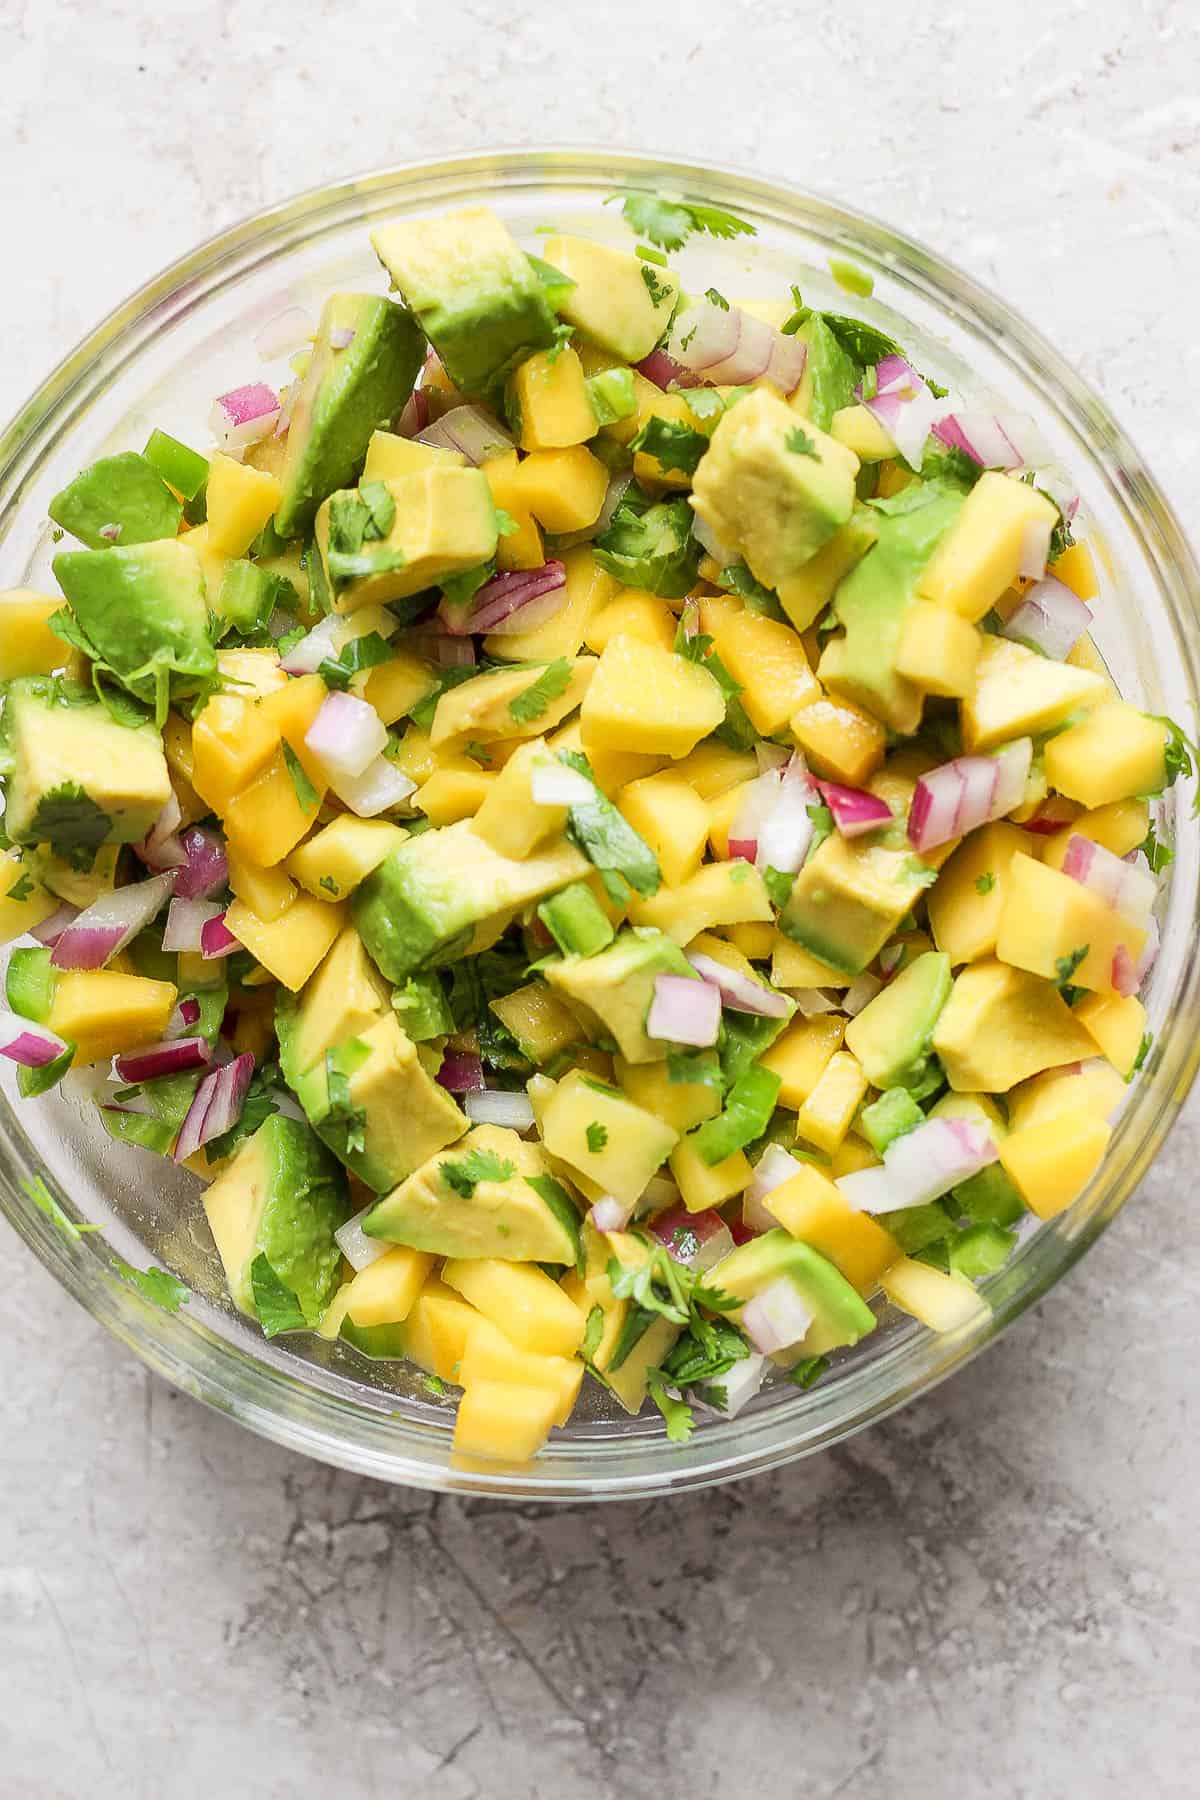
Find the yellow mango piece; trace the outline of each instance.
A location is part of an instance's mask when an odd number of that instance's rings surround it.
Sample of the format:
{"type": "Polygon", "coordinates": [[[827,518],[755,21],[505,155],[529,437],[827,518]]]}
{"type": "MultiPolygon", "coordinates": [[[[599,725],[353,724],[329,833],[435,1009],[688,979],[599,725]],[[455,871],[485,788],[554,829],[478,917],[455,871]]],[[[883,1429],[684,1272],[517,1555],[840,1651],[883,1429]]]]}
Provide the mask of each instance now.
{"type": "Polygon", "coordinates": [[[538,1065],[548,1062],[560,1051],[579,1041],[582,1031],[578,1021],[565,1004],[541,981],[535,981],[489,1003],[490,1009],[514,1037],[528,1059],[538,1065]]]}
{"type": "Polygon", "coordinates": [[[412,797],[412,803],[425,813],[435,827],[453,823],[476,814],[497,782],[498,776],[477,766],[468,770],[437,769],[412,797]]]}
{"type": "Polygon", "coordinates": [[[757,762],[752,751],[740,751],[713,739],[699,744],[689,755],[675,763],[674,773],[686,781],[701,799],[711,801],[757,774],[757,762]]]}
{"type": "Polygon", "coordinates": [[[497,564],[500,571],[541,567],[546,560],[541,529],[534,519],[517,481],[519,459],[515,450],[490,458],[484,465],[484,473],[496,507],[505,510],[516,523],[518,529],[498,538],[496,553],[497,564]]]}
{"type": "Polygon", "coordinates": [[[548,1152],[627,1205],[634,1205],[677,1141],[677,1133],[668,1123],[651,1115],[616,1091],[602,1091],[573,1070],[560,1080],[544,1109],[539,1130],[548,1152]]]}
{"type": "Polygon", "coordinates": [[[306,894],[298,896],[282,916],[272,921],[261,920],[240,900],[235,900],[226,913],[227,927],[264,968],[290,991],[298,991],[313,973],[333,943],[345,922],[345,906],[326,904],[306,894]]]}
{"type": "Polygon", "coordinates": [[[443,695],[436,706],[429,739],[435,752],[447,747],[458,748],[471,741],[489,742],[501,738],[527,738],[541,736],[581,705],[599,664],[593,657],[574,658],[568,682],[556,695],[545,697],[545,704],[530,717],[523,698],[546,673],[545,667],[503,669],[485,672],[468,680],[443,695]]]}
{"type": "Polygon", "coordinates": [[[255,989],[243,988],[238,996],[235,1022],[231,1039],[232,1047],[237,1055],[249,1051],[258,1063],[262,1062],[268,1049],[274,1042],[275,993],[273,987],[255,989]]]}
{"type": "Polygon", "coordinates": [[[468,461],[462,452],[445,447],[422,443],[382,430],[375,430],[370,438],[361,479],[363,483],[381,480],[389,480],[435,466],[466,467],[468,461]]]}
{"type": "Polygon", "coordinates": [[[1129,1079],[1141,1047],[1146,1028],[1146,1009],[1136,996],[1088,994],[1074,1008],[1076,1016],[1095,1040],[1098,1047],[1122,1079],[1129,1079]]]}
{"type": "Polygon", "coordinates": [[[52,1031],[76,1045],[75,1066],[107,1061],[113,1055],[162,1040],[177,996],[176,985],[107,969],[91,971],[65,971],[58,974],[47,1024],[52,1031]]]}
{"type": "Polygon", "coordinates": [[[276,724],[252,701],[226,692],[212,696],[194,721],[191,734],[192,768],[190,778],[198,794],[215,811],[222,815],[232,797],[249,786],[265,770],[278,750],[280,735],[276,724]]]}
{"type": "Polygon", "coordinates": [[[889,1233],[868,1214],[852,1209],[832,1179],[811,1163],[804,1163],[798,1173],[766,1195],[763,1205],[791,1235],[826,1257],[864,1298],[874,1291],[882,1274],[900,1255],[899,1247],[889,1233]]]}
{"type": "Polygon", "coordinates": [[[597,565],[590,545],[582,544],[571,547],[562,557],[566,572],[562,603],[554,614],[541,625],[523,631],[491,634],[485,640],[486,653],[494,659],[527,662],[551,661],[560,656],[575,657],[587,641],[592,621],[618,591],[616,579],[597,565]]]}
{"type": "Polygon", "coordinates": [[[405,716],[437,686],[437,677],[426,663],[410,652],[399,651],[386,661],[356,675],[351,681],[351,690],[373,707],[385,725],[392,725],[405,716]]]}
{"type": "Polygon", "coordinates": [[[588,238],[565,234],[548,236],[544,248],[545,259],[574,283],[558,305],[563,317],[589,341],[610,354],[601,366],[608,366],[614,357],[634,364],[648,355],[665,331],[678,294],[678,280],[667,268],[653,268],[654,283],[645,280],[646,266],[627,249],[617,249],[588,238]]]}
{"type": "Polygon", "coordinates": [[[879,463],[893,458],[896,453],[895,442],[871,410],[865,405],[855,404],[839,409],[833,415],[828,433],[865,464],[879,463]]]}
{"type": "Polygon", "coordinates": [[[1019,644],[990,634],[984,634],[973,693],[962,700],[960,709],[964,750],[971,752],[990,751],[1022,735],[1039,735],[1062,723],[1071,713],[1096,703],[1106,695],[1107,680],[1091,672],[1051,660],[1019,644]]]}
{"type": "Polygon", "coordinates": [[[348,1286],[344,1304],[344,1312],[354,1326],[363,1327],[402,1323],[409,1315],[433,1266],[434,1257],[401,1245],[389,1250],[356,1274],[348,1286]]]}
{"type": "Polygon", "coordinates": [[[715,679],[699,666],[658,647],[620,635],[610,641],[599,661],[581,708],[581,729],[584,746],[683,757],[723,721],[726,701],[715,679]]]}
{"type": "Polygon", "coordinates": [[[880,722],[851,702],[824,697],[802,707],[791,717],[791,732],[813,771],[820,777],[860,787],[883,761],[886,744],[886,730],[880,722]]]}
{"type": "Polygon", "coordinates": [[[671,1128],[682,1137],[697,1125],[717,1115],[721,1109],[721,1100],[714,1088],[708,1083],[672,1081],[666,1061],[631,1064],[617,1057],[614,1072],[619,1085],[633,1103],[671,1128]]]}
{"type": "Polygon", "coordinates": [[[718,1206],[744,1189],[750,1181],[753,1172],[747,1158],[739,1149],[715,1165],[707,1165],[691,1141],[685,1137],[676,1145],[669,1158],[671,1172],[679,1188],[684,1205],[689,1212],[696,1213],[718,1206]]]}
{"type": "Polygon", "coordinates": [[[234,558],[244,556],[269,519],[273,517],[282,497],[282,487],[276,476],[235,460],[219,451],[210,457],[206,494],[208,545],[213,552],[234,558]]]}
{"type": "Polygon", "coordinates": [[[1013,857],[1004,885],[1004,897],[997,925],[996,952],[998,959],[1053,981],[1062,978],[1105,995],[1113,993],[1113,956],[1122,951],[1132,969],[1140,959],[1147,932],[1113,910],[1098,895],[1067,876],[1021,853],[1013,857]],[[1073,961],[1080,950],[1087,950],[1081,961],[1073,961]],[[1064,976],[1064,961],[1073,963],[1064,976]]]}
{"type": "Polygon", "coordinates": [[[928,917],[935,944],[955,965],[995,954],[997,933],[1014,858],[1027,852],[1032,842],[1029,834],[1006,822],[996,822],[970,833],[942,868],[939,878],[926,897],[928,917]]]}
{"type": "Polygon", "coordinates": [[[901,1256],[881,1277],[880,1284],[888,1300],[936,1332],[945,1333],[973,1325],[988,1315],[989,1309],[985,1300],[970,1283],[906,1256],[901,1256]]]}
{"type": "Polygon", "coordinates": [[[842,1176],[864,1168],[878,1165],[881,1160],[866,1141],[851,1130],[831,1154],[829,1170],[831,1178],[836,1181],[842,1176]]]}
{"type": "Polygon", "coordinates": [[[427,780],[437,766],[438,759],[433,747],[429,733],[410,724],[401,737],[392,758],[398,768],[419,786],[427,780]]]}
{"type": "Polygon", "coordinates": [[[262,920],[269,922],[282,916],[296,898],[297,889],[282,868],[264,868],[248,860],[232,846],[228,846],[229,885],[234,895],[262,920]]]}
{"type": "Polygon", "coordinates": [[[47,889],[35,875],[32,867],[26,865],[18,846],[0,852],[0,945],[8,943],[32,930],[58,909],[60,902],[59,897],[47,889]]]}
{"type": "Polygon", "coordinates": [[[950,1086],[957,1091],[1002,1093],[1043,1070],[1091,1057],[1094,1043],[1051,982],[1005,963],[987,959],[969,965],[959,974],[933,1032],[932,1047],[942,1061],[950,1086]]]}
{"type": "Polygon", "coordinates": [[[814,1092],[835,1054],[840,1051],[847,1021],[843,1016],[830,1013],[796,1020],[760,1058],[761,1065],[780,1077],[781,1083],[777,1104],[784,1107],[800,1109],[814,1092]]]}
{"type": "Polygon", "coordinates": [[[778,593],[782,608],[798,631],[807,632],[827,606],[841,581],[878,539],[878,517],[867,507],[858,507],[848,522],[837,530],[825,545],[797,571],[779,584],[778,593]]]}
{"type": "Polygon", "coordinates": [[[539,351],[526,358],[517,368],[509,381],[509,399],[515,403],[519,424],[519,444],[526,452],[581,445],[596,434],[597,423],[579,356],[569,344],[550,351],[539,351]]]}
{"type": "Polygon", "coordinates": [[[662,887],[652,898],[632,897],[628,913],[635,925],[657,926],[681,946],[689,944],[699,932],[718,926],[770,920],[775,916],[760,872],[742,861],[704,864],[676,888],[662,887]]]}
{"type": "Polygon", "coordinates": [[[568,1422],[582,1383],[585,1365],[577,1359],[533,1354],[515,1345],[489,1320],[479,1317],[471,1325],[460,1367],[461,1382],[469,1390],[477,1381],[494,1381],[547,1389],[555,1395],[558,1409],[553,1422],[561,1427],[568,1422]]]}
{"type": "Polygon", "coordinates": [[[454,1433],[454,1449],[457,1455],[513,1463],[529,1462],[544,1445],[559,1409],[558,1395],[550,1388],[479,1379],[466,1388],[457,1408],[454,1433]]]}
{"type": "Polygon", "coordinates": [[[681,775],[669,770],[630,783],[619,792],[618,805],[623,816],[654,851],[667,887],[677,887],[699,869],[709,828],[709,810],[702,799],[681,775]]]}
{"type": "Polygon", "coordinates": [[[582,530],[595,523],[601,511],[608,489],[608,472],[604,464],[580,443],[566,449],[534,450],[521,462],[516,473],[517,489],[525,508],[550,532],[566,532],[582,530]]]}
{"type": "Polygon", "coordinates": [[[1057,1216],[1077,1199],[1101,1164],[1112,1132],[1106,1121],[1088,1108],[1062,1112],[1040,1123],[1012,1130],[998,1145],[1001,1163],[1031,1210],[1043,1221],[1057,1216]]]}
{"type": "Polygon", "coordinates": [[[452,1289],[432,1276],[422,1288],[405,1323],[404,1342],[407,1355],[421,1368],[445,1381],[458,1383],[460,1365],[472,1325],[481,1317],[477,1310],[452,1289]]]}
{"type": "Polygon", "coordinates": [[[229,798],[222,809],[227,838],[235,850],[263,867],[272,867],[283,860],[305,836],[315,820],[317,805],[306,809],[301,806],[292,777],[281,750],[277,749],[264,771],[247,787],[229,798]]]}
{"type": "Polygon", "coordinates": [[[66,643],[48,628],[48,619],[64,605],[61,598],[41,594],[31,589],[18,588],[0,591],[0,680],[6,681],[20,676],[46,674],[65,666],[70,652],[66,643]]]}
{"type": "Polygon", "coordinates": [[[796,1130],[798,1136],[831,1153],[842,1141],[867,1092],[868,1084],[858,1060],[849,1051],[839,1050],[831,1056],[814,1087],[797,1111],[796,1130]]]}
{"type": "Polygon", "coordinates": [[[286,865],[288,874],[315,898],[327,902],[336,902],[357,887],[408,835],[404,829],[384,819],[360,819],[350,814],[343,814],[308,839],[289,856],[286,865]]]}
{"type": "Polygon", "coordinates": [[[510,1263],[492,1258],[447,1260],[443,1270],[443,1280],[509,1337],[518,1347],[537,1354],[571,1356],[580,1348],[587,1316],[556,1283],[535,1265],[510,1263]]]}
{"type": "Polygon", "coordinates": [[[1008,1124],[1012,1131],[1041,1123],[1063,1114],[1085,1109],[1108,1121],[1126,1098],[1128,1084],[1104,1059],[1095,1059],[1052,1068],[1021,1083],[1007,1096],[1008,1124]]]}
{"type": "Polygon", "coordinates": [[[897,673],[913,682],[925,692],[943,697],[962,698],[973,692],[982,639],[980,630],[961,615],[927,601],[915,600],[907,610],[895,665],[897,673]]]}
{"type": "Polygon", "coordinates": [[[1168,727],[1119,699],[1098,707],[1088,717],[1051,738],[1045,747],[1044,759],[1047,778],[1055,789],[1092,810],[1136,796],[1159,791],[1166,781],[1164,754],[1171,735],[1168,727]]]}
{"type": "Polygon", "coordinates": [[[996,471],[985,471],[967,497],[960,512],[918,578],[918,593],[976,623],[1017,579],[1025,535],[1030,528],[1052,529],[1059,516],[1053,502],[1034,488],[996,471]]]}
{"type": "Polygon", "coordinates": [[[772,957],[775,948],[776,934],[774,927],[764,922],[749,924],[736,924],[725,928],[724,935],[749,961],[765,961],[772,957]]]}
{"type": "MultiPolygon", "coordinates": [[[[497,550],[497,520],[489,486],[481,470],[437,465],[384,483],[396,507],[391,529],[375,548],[396,560],[376,572],[349,580],[335,592],[333,611],[347,615],[368,604],[381,604],[408,596],[490,559],[497,550]]],[[[317,510],[313,536],[328,578],[328,548],[332,495],[317,510]]]]}
{"type": "Polygon", "coordinates": [[[729,857],[729,837],[734,823],[743,808],[752,784],[753,778],[721,794],[708,804],[708,838],[715,857],[720,861],[727,861],[729,857]]]}
{"type": "Polygon", "coordinates": [[[501,773],[493,778],[478,809],[475,828],[477,834],[502,855],[518,861],[563,832],[567,821],[567,806],[545,804],[534,799],[533,788],[534,772],[560,766],[541,736],[521,745],[507,761],[501,773]]]}
{"type": "Polygon", "coordinates": [[[875,498],[885,499],[893,497],[911,485],[916,478],[915,472],[898,461],[893,460],[878,464],[878,471],[875,498]]]}
{"type": "Polygon", "coordinates": [[[1084,543],[1075,543],[1067,548],[1053,564],[1050,573],[1070,588],[1078,597],[1086,602],[1096,598],[1099,593],[1099,584],[1094,561],[1091,552],[1084,543]]]}
{"type": "Polygon", "coordinates": [[[592,616],[587,631],[586,642],[588,647],[599,655],[613,638],[619,636],[635,638],[666,651],[672,651],[677,627],[675,615],[664,600],[636,589],[623,588],[592,616]]]}
{"type": "Polygon", "coordinates": [[[1061,868],[1071,836],[1077,834],[1089,838],[1117,856],[1123,857],[1143,844],[1149,827],[1149,807],[1145,799],[1128,799],[1081,813],[1060,831],[1042,838],[1040,845],[1041,860],[1052,868],[1061,868]]]}
{"type": "Polygon", "coordinates": [[[771,978],[775,986],[790,990],[818,987],[847,988],[854,978],[844,971],[835,970],[822,962],[801,946],[773,927],[771,950],[772,965],[771,978]]]}
{"type": "Polygon", "coordinates": [[[714,647],[725,666],[742,688],[740,700],[755,729],[766,736],[780,731],[798,710],[821,699],[821,691],[798,634],[789,624],[744,611],[730,615],[713,627],[714,647]]]}

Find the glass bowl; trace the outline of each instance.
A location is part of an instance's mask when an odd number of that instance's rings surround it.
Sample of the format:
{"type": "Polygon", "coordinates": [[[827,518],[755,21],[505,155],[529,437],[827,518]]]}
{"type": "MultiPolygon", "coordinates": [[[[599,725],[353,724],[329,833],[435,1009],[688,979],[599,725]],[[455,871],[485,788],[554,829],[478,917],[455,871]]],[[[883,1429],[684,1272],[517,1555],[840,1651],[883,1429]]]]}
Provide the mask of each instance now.
{"type": "MultiPolygon", "coordinates": [[[[897,336],[918,362],[972,403],[988,397],[1033,415],[1076,487],[1104,581],[1094,635],[1128,698],[1190,724],[1198,691],[1197,564],[1161,491],[1104,404],[1023,320],[942,259],[877,222],[791,188],[725,169],[575,149],[497,153],[373,173],[296,197],[221,234],[147,284],[94,331],[41,386],[0,439],[0,586],[46,584],[52,547],[45,510],[54,491],[99,453],[141,445],[153,425],[201,444],[212,397],[248,379],[285,379],[284,365],[262,365],[253,344],[264,323],[292,304],[314,311],[331,288],[385,285],[366,233],[380,219],[484,202],[533,250],[543,225],[583,230],[629,248],[633,239],[609,198],[617,187],[673,192],[731,209],[758,228],[756,239],[693,238],[676,260],[690,289],[715,283],[730,297],[784,296],[795,281],[809,303],[861,314],[897,336]],[[848,300],[827,273],[830,255],[849,257],[874,278],[873,298],[848,300]]],[[[1176,846],[1149,999],[1155,1046],[1121,1113],[1103,1169],[1072,1210],[1022,1240],[1008,1265],[985,1284],[991,1318],[943,1338],[892,1312],[814,1388],[771,1387],[735,1420],[704,1422],[686,1445],[667,1443],[657,1413],[634,1420],[608,1410],[600,1390],[530,1467],[458,1467],[451,1457],[451,1415],[403,1365],[376,1365],[310,1336],[269,1343],[227,1301],[194,1179],[146,1153],[111,1143],[75,1092],[20,1104],[8,1073],[0,1081],[0,1206],[35,1254],[95,1317],[175,1385],[283,1445],[380,1479],[434,1488],[540,1500],[607,1499],[688,1489],[771,1468],[837,1442],[945,1378],[1060,1280],[1132,1195],[1187,1095],[1200,1055],[1194,942],[1200,834],[1177,787],[1164,808],[1176,846]],[[192,1286],[191,1302],[171,1316],[114,1273],[107,1245],[141,1267],[153,1255],[192,1286]],[[103,1226],[103,1233],[76,1235],[53,1221],[38,1174],[70,1220],[103,1226]]]]}

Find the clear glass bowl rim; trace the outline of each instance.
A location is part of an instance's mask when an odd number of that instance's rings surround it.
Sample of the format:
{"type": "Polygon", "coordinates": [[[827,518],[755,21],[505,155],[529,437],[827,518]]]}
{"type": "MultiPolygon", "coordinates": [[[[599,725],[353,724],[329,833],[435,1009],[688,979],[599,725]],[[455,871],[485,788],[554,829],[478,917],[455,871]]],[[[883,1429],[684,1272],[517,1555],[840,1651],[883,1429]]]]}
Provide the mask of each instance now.
{"type": "MultiPolygon", "coordinates": [[[[378,1479],[434,1489],[529,1500],[619,1499],[694,1489],[769,1469],[833,1445],[927,1391],[970,1359],[1068,1272],[1131,1197],[1179,1112],[1200,1064],[1200,1035],[1191,1028],[1200,998],[1200,958],[1180,969],[1152,1064],[1115,1132],[1108,1160],[1089,1197],[1022,1251],[1010,1280],[992,1287],[992,1318],[950,1339],[915,1330],[877,1356],[806,1392],[786,1393],[761,1410],[705,1427],[686,1445],[669,1444],[659,1432],[562,1441],[527,1469],[453,1468],[446,1431],[361,1405],[300,1379],[277,1361],[251,1357],[200,1322],[156,1309],[134,1289],[111,1279],[89,1242],[58,1229],[21,1184],[43,1172],[55,1200],[74,1218],[71,1197],[40,1166],[6,1106],[0,1156],[0,1208],[43,1264],[78,1302],[153,1369],[181,1389],[285,1447],[378,1479]]],[[[85,337],[40,385],[0,436],[0,543],[37,457],[116,379],[160,311],[169,316],[189,290],[200,299],[253,264],[386,201],[486,199],[489,190],[522,187],[650,188],[689,194],[804,231],[834,252],[866,252],[967,333],[995,346],[1078,436],[1157,582],[1193,705],[1199,696],[1200,570],[1172,509],[1121,426],[1058,352],[1024,319],[940,255],[861,212],[786,182],[723,165],[659,155],[567,146],[517,149],[405,163],[319,186],[270,207],[215,235],[144,284],[85,337]]],[[[1200,921],[1200,887],[1193,871],[1187,893],[1172,893],[1172,907],[1186,905],[1193,932],[1200,921]]]]}

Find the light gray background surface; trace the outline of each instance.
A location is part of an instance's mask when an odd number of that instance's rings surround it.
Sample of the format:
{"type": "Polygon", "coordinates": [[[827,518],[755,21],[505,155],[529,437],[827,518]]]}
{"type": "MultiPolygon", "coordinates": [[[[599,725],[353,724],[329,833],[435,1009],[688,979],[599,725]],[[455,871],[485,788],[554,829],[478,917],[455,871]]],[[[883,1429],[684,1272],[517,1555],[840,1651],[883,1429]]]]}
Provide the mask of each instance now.
{"type": "MultiPolygon", "coordinates": [[[[1073,1279],[974,1367],[920,1405],[825,1458],[734,1489],[678,1501],[558,1512],[432,1499],[340,1475],[260,1443],[163,1386],[64,1297],[7,1232],[0,1239],[0,1793],[4,1800],[420,1796],[420,1800],[858,1799],[879,1793],[925,1800],[1110,1800],[1197,1795],[1197,1313],[1200,1261],[1194,1239],[1200,1112],[1194,1106],[1141,1195],[1073,1279]]],[[[776,3],[772,0],[430,3],[0,0],[1,413],[9,414],[50,364],[117,299],[194,242],[261,205],[333,176],[409,157],[555,139],[706,154],[825,189],[926,239],[1014,301],[1098,384],[1192,520],[1200,471],[1200,43],[1192,0],[776,3]]]]}

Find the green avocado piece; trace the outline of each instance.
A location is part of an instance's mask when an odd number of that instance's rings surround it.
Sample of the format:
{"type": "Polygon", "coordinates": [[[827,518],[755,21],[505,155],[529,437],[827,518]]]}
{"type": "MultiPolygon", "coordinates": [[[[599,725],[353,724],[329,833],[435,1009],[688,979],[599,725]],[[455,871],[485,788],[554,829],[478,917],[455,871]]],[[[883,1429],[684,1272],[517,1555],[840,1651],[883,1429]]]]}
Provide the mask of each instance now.
{"type": "Polygon", "coordinates": [[[913,853],[864,839],[846,840],[836,831],[826,838],[797,875],[779,919],[780,929],[825,964],[849,974],[861,973],[881,950],[927,884],[930,872],[913,853]]]}
{"type": "Polygon", "coordinates": [[[24,677],[8,682],[0,722],[0,773],[6,777],[5,829],[14,843],[47,845],[76,870],[90,870],[100,845],[143,840],[170,796],[170,781],[159,733],[151,723],[126,724],[116,721],[89,689],[47,677],[24,677]]]}
{"type": "Polygon", "coordinates": [[[10,952],[5,981],[5,998],[11,1011],[36,1022],[44,1022],[48,1019],[54,998],[56,976],[50,948],[15,948],[10,952]]]}
{"type": "Polygon", "coordinates": [[[95,550],[114,544],[131,545],[176,537],[183,509],[144,454],[125,452],[99,460],[83,471],[50,501],[47,511],[52,521],[95,550]]]}
{"type": "Polygon", "coordinates": [[[402,1323],[363,1327],[356,1326],[347,1316],[339,1326],[339,1337],[361,1354],[373,1360],[398,1360],[406,1358],[405,1327],[402,1323]]]}
{"type": "Polygon", "coordinates": [[[794,408],[824,431],[828,431],[835,412],[854,403],[854,392],[859,379],[859,369],[843,348],[820,314],[815,312],[797,329],[796,338],[807,346],[804,375],[793,399],[794,408]]]}
{"type": "Polygon", "coordinates": [[[608,948],[591,956],[572,956],[546,966],[543,972],[549,986],[563,996],[593,1032],[612,1038],[625,1062],[636,1064],[665,1060],[670,1048],[667,1042],[649,1038],[644,1027],[653,1000],[656,977],[661,973],[690,977],[696,976],[681,949],[664,933],[654,928],[625,928],[608,948]]]}
{"type": "Polygon", "coordinates": [[[736,1248],[705,1275],[706,1284],[744,1303],[778,1280],[789,1279],[814,1317],[804,1339],[781,1354],[789,1361],[825,1353],[837,1347],[855,1344],[875,1328],[875,1315],[841,1273],[827,1259],[782,1229],[773,1229],[736,1248]]]}
{"type": "Polygon", "coordinates": [[[293,1083],[295,1093],[316,1133],[361,1180],[381,1194],[394,1187],[431,1155],[456,1139],[467,1129],[468,1121],[448,1093],[429,1076],[414,1047],[390,1011],[357,1035],[326,1051],[325,1056],[293,1083]]]}
{"type": "Polygon", "coordinates": [[[504,857],[471,830],[468,820],[415,835],[397,849],[356,889],[352,904],[353,919],[367,949],[388,981],[402,984],[411,973],[480,951],[497,939],[518,910],[588,873],[588,865],[581,853],[563,840],[520,861],[504,857]]]}
{"type": "Polygon", "coordinates": [[[898,732],[911,735],[919,729],[923,700],[922,691],[895,671],[905,619],[916,592],[917,580],[937,545],[957,517],[965,498],[963,490],[953,483],[939,480],[913,483],[893,498],[870,503],[878,518],[878,541],[838,585],[833,603],[845,633],[828,641],[817,669],[822,684],[836,694],[860,704],[898,732]]]}
{"type": "Polygon", "coordinates": [[[849,1024],[845,1036],[846,1047],[857,1057],[871,1085],[883,1089],[906,1085],[904,1074],[921,1066],[929,1051],[933,1030],[950,994],[952,983],[950,957],[937,952],[920,955],[875,996],[849,1024]]]}
{"type": "Polygon", "coordinates": [[[860,1128],[876,1153],[882,1156],[889,1144],[924,1123],[924,1115],[910,1092],[902,1086],[892,1086],[879,1095],[877,1099],[862,1109],[859,1122],[860,1128]]]}
{"type": "Polygon", "coordinates": [[[538,1145],[525,1142],[514,1130],[492,1125],[477,1125],[455,1144],[427,1161],[365,1216],[362,1228],[367,1234],[439,1256],[576,1264],[579,1254],[579,1217],[566,1191],[554,1178],[538,1145]]]}
{"type": "Polygon", "coordinates": [[[1006,1227],[1015,1224],[1025,1213],[1025,1204],[1007,1171],[997,1162],[987,1166],[968,1178],[953,1190],[953,1199],[965,1215],[975,1223],[1006,1227]]]}
{"type": "Polygon", "coordinates": [[[482,206],[433,217],[397,220],[374,231],[370,239],[395,288],[415,314],[455,386],[468,397],[501,401],[506,378],[528,355],[554,345],[557,322],[545,284],[498,217],[482,206]]]}
{"type": "Polygon", "coordinates": [[[321,502],[333,492],[357,481],[372,433],[394,422],[411,394],[425,352],[421,331],[409,312],[386,300],[369,294],[341,293],[331,296],[323,308],[311,360],[293,406],[281,475],[282,496],[275,518],[276,530],[285,539],[308,532],[321,502]]]}
{"type": "Polygon", "coordinates": [[[275,1013],[282,1071],[292,1087],[322,1058],[330,1047],[366,1032],[389,1008],[389,990],[368,957],[356,930],[351,926],[344,929],[298,997],[281,988],[275,1013]]]}
{"type": "Polygon", "coordinates": [[[203,694],[217,678],[216,654],[210,631],[204,576],[199,556],[183,539],[173,539],[138,545],[62,553],[54,558],[53,569],[77,623],[97,656],[124,688],[165,717],[167,692],[172,700],[203,694]]]}
{"type": "Polygon", "coordinates": [[[348,1188],[342,1169],[305,1123],[273,1113],[244,1144],[204,1193],[204,1207],[235,1305],[244,1313],[256,1317],[252,1271],[256,1258],[264,1256],[279,1283],[293,1295],[309,1327],[317,1325],[338,1283],[342,1255],[333,1235],[348,1214],[348,1188]]]}

